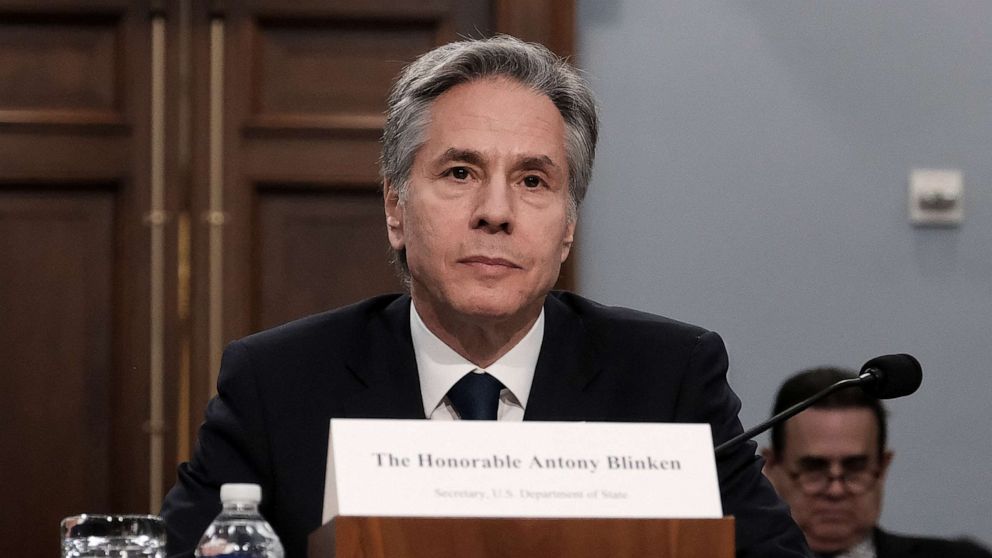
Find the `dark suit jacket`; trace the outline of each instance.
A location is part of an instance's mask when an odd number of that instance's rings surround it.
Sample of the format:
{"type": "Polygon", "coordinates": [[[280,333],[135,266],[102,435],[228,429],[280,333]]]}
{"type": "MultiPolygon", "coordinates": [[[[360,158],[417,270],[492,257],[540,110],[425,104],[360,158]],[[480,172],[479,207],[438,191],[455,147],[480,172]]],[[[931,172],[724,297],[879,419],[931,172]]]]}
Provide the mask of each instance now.
{"type": "Polygon", "coordinates": [[[896,535],[877,529],[874,534],[877,558],[992,558],[992,553],[976,544],[966,540],[954,540],[896,535]]]}
{"type": "MultiPolygon", "coordinates": [[[[290,558],[305,557],[306,536],[321,522],[329,418],[425,418],[409,324],[410,298],[405,295],[387,295],[287,324],[232,343],[224,353],[216,397],[209,403],[192,460],[180,466],[178,484],[168,493],[161,513],[167,522],[169,555],[189,553],[220,508],[218,490],[223,482],[253,482],[263,486],[262,512],[280,536],[290,558]]],[[[737,415],[741,404],[726,382],[727,358],[722,340],[713,332],[633,310],[605,307],[570,293],[550,293],[545,304],[545,333],[524,420],[663,422],[710,423],[716,444],[742,431],[737,415]]],[[[805,540],[763,475],[751,442],[717,462],[724,513],[736,516],[738,555],[768,558],[806,555],[805,540]]]]}

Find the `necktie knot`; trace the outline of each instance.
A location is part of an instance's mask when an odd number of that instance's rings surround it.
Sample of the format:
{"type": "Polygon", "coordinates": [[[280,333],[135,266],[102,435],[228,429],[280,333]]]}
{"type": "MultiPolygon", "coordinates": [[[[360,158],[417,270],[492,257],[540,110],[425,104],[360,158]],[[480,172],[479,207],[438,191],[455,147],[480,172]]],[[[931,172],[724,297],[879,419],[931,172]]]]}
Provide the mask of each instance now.
{"type": "Polygon", "coordinates": [[[448,392],[448,397],[461,419],[466,420],[496,420],[500,393],[504,386],[500,381],[486,372],[478,373],[473,371],[462,377],[448,392]]]}

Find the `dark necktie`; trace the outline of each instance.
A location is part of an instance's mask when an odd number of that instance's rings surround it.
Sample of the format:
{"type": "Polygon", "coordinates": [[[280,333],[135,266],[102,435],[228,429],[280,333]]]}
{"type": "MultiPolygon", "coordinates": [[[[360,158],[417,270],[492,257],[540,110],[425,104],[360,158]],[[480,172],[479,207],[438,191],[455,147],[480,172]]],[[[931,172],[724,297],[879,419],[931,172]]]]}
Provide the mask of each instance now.
{"type": "Polygon", "coordinates": [[[477,373],[473,371],[464,376],[449,390],[448,395],[449,400],[455,408],[460,418],[464,420],[496,420],[500,391],[504,386],[495,378],[487,373],[477,373]]]}

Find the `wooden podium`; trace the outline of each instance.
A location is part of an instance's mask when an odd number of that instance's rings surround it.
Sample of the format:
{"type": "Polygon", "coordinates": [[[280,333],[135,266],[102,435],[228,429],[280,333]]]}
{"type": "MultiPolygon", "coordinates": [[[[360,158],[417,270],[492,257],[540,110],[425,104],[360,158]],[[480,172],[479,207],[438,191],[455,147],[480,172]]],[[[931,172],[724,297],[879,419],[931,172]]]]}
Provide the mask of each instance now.
{"type": "Polygon", "coordinates": [[[375,517],[339,516],[313,532],[309,537],[308,558],[442,558],[467,556],[477,558],[641,558],[648,556],[659,558],[733,558],[735,553],[734,522],[732,517],[717,519],[548,519],[375,517]]]}

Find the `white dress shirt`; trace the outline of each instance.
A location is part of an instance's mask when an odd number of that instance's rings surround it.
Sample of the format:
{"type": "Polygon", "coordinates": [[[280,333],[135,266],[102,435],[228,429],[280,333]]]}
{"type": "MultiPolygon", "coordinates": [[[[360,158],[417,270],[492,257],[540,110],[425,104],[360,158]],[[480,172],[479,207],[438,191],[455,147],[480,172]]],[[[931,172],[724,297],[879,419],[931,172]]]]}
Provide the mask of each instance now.
{"type": "Polygon", "coordinates": [[[876,551],[874,545],[873,537],[870,534],[866,539],[841,553],[837,554],[836,558],[876,558],[876,551]]]}
{"type": "Polygon", "coordinates": [[[447,391],[468,372],[487,372],[506,386],[501,391],[496,420],[522,421],[544,335],[544,312],[543,308],[534,325],[518,344],[487,368],[481,369],[454,351],[429,330],[417,312],[415,305],[411,303],[410,322],[411,334],[418,370],[425,414],[430,420],[458,420],[458,414],[447,398],[447,391]]]}

